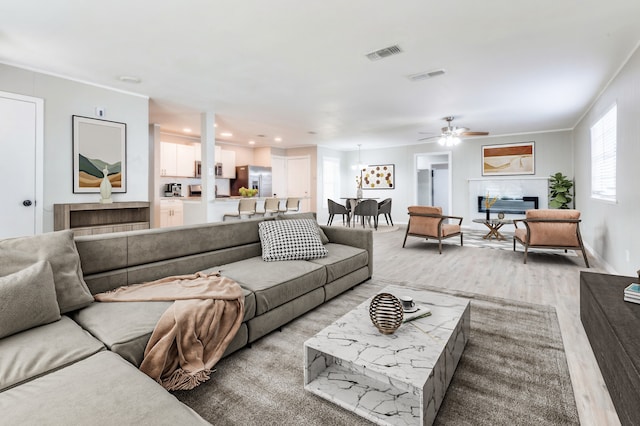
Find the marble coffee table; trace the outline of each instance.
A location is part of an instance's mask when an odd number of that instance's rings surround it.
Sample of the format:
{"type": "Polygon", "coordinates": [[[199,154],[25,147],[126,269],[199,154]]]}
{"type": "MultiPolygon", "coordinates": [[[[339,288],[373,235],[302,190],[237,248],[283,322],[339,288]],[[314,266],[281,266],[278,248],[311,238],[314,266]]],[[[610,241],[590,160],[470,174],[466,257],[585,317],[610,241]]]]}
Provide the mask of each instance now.
{"type": "Polygon", "coordinates": [[[389,286],[381,290],[397,296],[406,295],[413,297],[417,304],[429,307],[433,315],[405,323],[392,335],[382,335],[371,322],[368,311],[371,298],[364,302],[304,343],[305,366],[304,375],[305,389],[379,424],[388,425],[432,425],[469,337],[470,329],[470,309],[469,300],[440,293],[394,286],[389,286]]]}

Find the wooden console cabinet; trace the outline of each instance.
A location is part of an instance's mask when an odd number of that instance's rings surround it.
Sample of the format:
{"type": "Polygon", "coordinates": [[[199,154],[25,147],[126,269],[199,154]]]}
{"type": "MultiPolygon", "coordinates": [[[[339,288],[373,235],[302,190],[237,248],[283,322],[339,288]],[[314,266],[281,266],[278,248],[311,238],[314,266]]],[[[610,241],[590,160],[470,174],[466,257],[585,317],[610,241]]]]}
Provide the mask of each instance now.
{"type": "Polygon", "coordinates": [[[587,272],[582,271],[580,275],[580,317],[622,425],[640,425],[640,304],[623,301],[624,288],[633,282],[638,282],[638,278],[587,272]]]}
{"type": "Polygon", "coordinates": [[[145,229],[150,228],[150,202],[119,202],[110,204],[92,203],[54,204],[54,230],[72,229],[76,236],[118,232],[145,229]]]}

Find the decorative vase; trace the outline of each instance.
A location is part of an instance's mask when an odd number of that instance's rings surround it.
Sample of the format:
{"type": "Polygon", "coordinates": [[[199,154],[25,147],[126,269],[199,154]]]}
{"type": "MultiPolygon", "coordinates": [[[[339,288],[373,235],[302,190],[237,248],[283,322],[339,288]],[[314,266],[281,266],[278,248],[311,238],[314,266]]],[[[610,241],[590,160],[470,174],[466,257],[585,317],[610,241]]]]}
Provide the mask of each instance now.
{"type": "Polygon", "coordinates": [[[404,314],[403,311],[402,304],[399,299],[389,293],[380,293],[373,298],[370,305],[369,310],[371,321],[382,334],[392,334],[399,328],[402,323],[404,314]]]}
{"type": "Polygon", "coordinates": [[[490,219],[490,210],[488,207],[486,210],[486,220],[489,221],[490,219]]]}
{"type": "Polygon", "coordinates": [[[101,198],[100,203],[106,204],[114,202],[111,200],[112,186],[108,178],[108,168],[106,165],[103,171],[103,177],[102,181],[100,185],[100,190],[101,198]]]}
{"type": "Polygon", "coordinates": [[[359,186],[357,189],[357,198],[360,199],[361,199],[363,195],[362,190],[361,186],[360,188],[359,186]]]}

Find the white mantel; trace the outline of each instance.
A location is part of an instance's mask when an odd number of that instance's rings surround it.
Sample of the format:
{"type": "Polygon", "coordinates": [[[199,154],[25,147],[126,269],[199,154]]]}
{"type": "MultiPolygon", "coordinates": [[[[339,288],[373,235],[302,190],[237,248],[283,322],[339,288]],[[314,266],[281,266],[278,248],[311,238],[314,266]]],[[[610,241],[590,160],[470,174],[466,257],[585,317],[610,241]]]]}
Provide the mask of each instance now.
{"type": "MultiPolygon", "coordinates": [[[[470,224],[472,228],[483,229],[483,226],[479,224],[473,224],[470,220],[485,217],[485,213],[478,212],[478,205],[477,196],[484,196],[488,193],[491,198],[496,197],[521,198],[525,196],[529,196],[538,197],[539,201],[538,209],[548,209],[549,177],[501,176],[490,176],[492,177],[474,178],[468,179],[469,221],[465,220],[466,224],[470,224]]],[[[506,214],[505,218],[511,219],[523,217],[523,215],[506,214]]]]}

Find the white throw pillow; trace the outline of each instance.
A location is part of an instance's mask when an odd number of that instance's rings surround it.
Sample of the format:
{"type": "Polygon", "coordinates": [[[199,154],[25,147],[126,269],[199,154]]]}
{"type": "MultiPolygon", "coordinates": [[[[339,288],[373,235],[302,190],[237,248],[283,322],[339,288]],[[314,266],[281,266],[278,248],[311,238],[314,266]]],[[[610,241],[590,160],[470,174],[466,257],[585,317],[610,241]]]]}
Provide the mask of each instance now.
{"type": "Polygon", "coordinates": [[[262,257],[264,261],[297,260],[304,260],[320,258],[328,255],[328,251],[323,245],[317,230],[317,223],[310,219],[297,219],[293,220],[265,221],[259,224],[259,231],[262,247],[262,257]]]}

